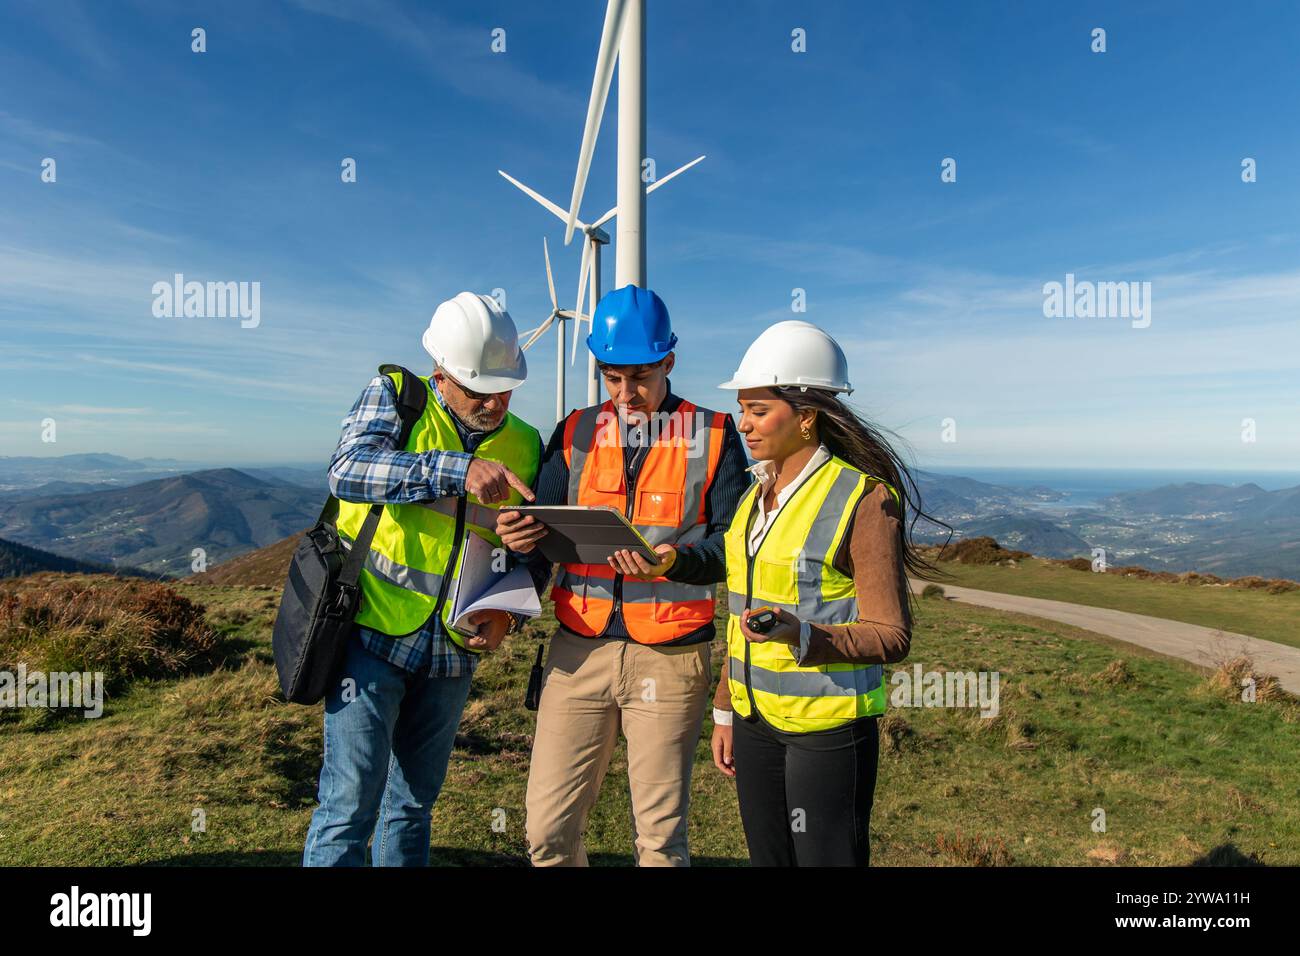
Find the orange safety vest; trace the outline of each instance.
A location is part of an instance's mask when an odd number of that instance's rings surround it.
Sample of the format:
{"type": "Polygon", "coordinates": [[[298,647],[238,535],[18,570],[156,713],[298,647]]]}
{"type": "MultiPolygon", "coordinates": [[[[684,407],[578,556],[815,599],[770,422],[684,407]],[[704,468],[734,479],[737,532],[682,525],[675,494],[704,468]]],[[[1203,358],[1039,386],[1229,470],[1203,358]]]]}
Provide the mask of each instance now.
{"type": "MultiPolygon", "coordinates": [[[[706,495],[715,477],[722,450],[726,413],[705,409],[683,400],[673,414],[652,414],[645,427],[652,440],[635,479],[631,505],[625,482],[623,426],[612,401],[571,412],[565,422],[563,452],[569,468],[568,504],[617,507],[652,545],[668,543],[681,547],[706,537],[706,495]]],[[[640,644],[661,644],[681,638],[714,620],[714,587],[673,582],[662,576],[643,580],[616,573],[609,565],[562,563],[551,593],[557,619],[566,629],[584,637],[603,635],[618,602],[630,637],[640,644]]]]}

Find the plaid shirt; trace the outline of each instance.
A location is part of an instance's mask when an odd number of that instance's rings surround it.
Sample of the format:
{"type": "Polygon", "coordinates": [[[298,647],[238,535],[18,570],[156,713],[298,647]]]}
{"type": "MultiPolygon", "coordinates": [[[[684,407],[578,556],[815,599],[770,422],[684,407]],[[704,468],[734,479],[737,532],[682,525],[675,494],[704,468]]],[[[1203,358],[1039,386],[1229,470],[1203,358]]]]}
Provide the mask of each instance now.
{"type": "MultiPolygon", "coordinates": [[[[371,380],[343,422],[340,440],[329,467],[329,488],[338,499],[354,502],[397,504],[424,501],[437,497],[462,495],[474,449],[488,433],[468,430],[451,414],[467,452],[436,450],[417,453],[397,450],[401,429],[396,389],[388,375],[379,375],[371,380]]],[[[463,650],[449,639],[438,616],[432,615],[418,631],[398,638],[358,625],[360,639],[365,649],[405,670],[434,677],[456,677],[473,674],[479,655],[463,650]]],[[[443,408],[447,406],[435,387],[432,391],[443,408]]]]}

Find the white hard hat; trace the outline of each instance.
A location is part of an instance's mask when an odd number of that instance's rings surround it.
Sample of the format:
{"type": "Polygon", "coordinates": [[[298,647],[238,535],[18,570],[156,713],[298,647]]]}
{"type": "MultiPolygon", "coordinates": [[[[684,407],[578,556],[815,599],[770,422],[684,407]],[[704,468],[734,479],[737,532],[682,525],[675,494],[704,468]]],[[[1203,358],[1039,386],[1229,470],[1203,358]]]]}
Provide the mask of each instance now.
{"type": "Polygon", "coordinates": [[[509,314],[491,297],[469,292],[462,292],[438,306],[422,338],[422,345],[438,365],[460,384],[474,392],[497,393],[512,390],[524,382],[527,375],[525,356],[519,347],[517,330],[509,314]]]}
{"type": "Polygon", "coordinates": [[[847,360],[841,348],[829,334],[811,323],[800,320],[785,320],[769,327],[750,345],[731,380],[717,387],[725,389],[766,388],[780,385],[799,386],[805,391],[810,387],[851,394],[853,390],[848,378],[847,360]]]}

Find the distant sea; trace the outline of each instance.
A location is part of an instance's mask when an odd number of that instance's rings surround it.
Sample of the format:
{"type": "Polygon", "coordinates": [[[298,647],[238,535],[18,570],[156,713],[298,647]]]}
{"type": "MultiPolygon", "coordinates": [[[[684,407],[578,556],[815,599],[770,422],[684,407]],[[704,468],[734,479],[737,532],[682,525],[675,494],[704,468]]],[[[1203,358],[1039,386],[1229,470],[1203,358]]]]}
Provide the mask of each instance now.
{"type": "Polygon", "coordinates": [[[1069,495],[1064,501],[1039,504],[1043,510],[1060,510],[1064,508],[1095,507],[1100,499],[1118,492],[1148,490],[1166,485],[1192,482],[1204,484],[1240,485],[1253,483],[1266,490],[1271,491],[1300,486],[1300,472],[1190,471],[1185,470],[1055,469],[964,467],[921,468],[939,474],[968,477],[985,483],[1015,487],[1044,486],[1069,495]]]}

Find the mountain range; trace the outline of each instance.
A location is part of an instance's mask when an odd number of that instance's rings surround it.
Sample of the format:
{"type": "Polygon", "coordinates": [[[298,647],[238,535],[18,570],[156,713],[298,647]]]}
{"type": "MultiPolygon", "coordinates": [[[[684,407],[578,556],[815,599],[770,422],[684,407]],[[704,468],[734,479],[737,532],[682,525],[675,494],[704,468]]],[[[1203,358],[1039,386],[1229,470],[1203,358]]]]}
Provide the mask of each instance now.
{"type": "MultiPolygon", "coordinates": [[[[954,538],[991,536],[1003,544],[1046,557],[1092,556],[1093,548],[1103,548],[1110,565],[1135,565],[1174,572],[1197,571],[1228,577],[1252,575],[1300,579],[1300,487],[1269,491],[1252,482],[1239,485],[1187,482],[1113,494],[1098,499],[1091,507],[1071,507],[1069,496],[1044,486],[1018,487],[989,484],[965,477],[921,471],[916,474],[925,510],[952,526],[954,538]]],[[[944,541],[950,532],[921,519],[914,530],[919,539],[930,542],[944,541]]]]}
{"type": "MultiPolygon", "coordinates": [[[[167,472],[185,463],[160,459],[131,460],[112,455],[75,455],[44,459],[0,458],[0,538],[75,560],[119,568],[134,567],[156,574],[189,575],[194,569],[194,549],[202,548],[207,567],[214,568],[238,556],[295,535],[313,523],[325,494],[325,468],[285,466],[167,472]]],[[[963,476],[916,471],[925,511],[951,526],[954,539],[990,536],[1005,545],[1045,557],[1091,556],[1094,548],[1105,548],[1108,563],[1177,572],[1194,570],[1229,577],[1249,575],[1300,579],[1300,487],[1269,491],[1256,484],[1179,483],[1109,495],[1086,507],[1073,505],[1071,495],[1041,484],[1026,487],[989,483],[963,476]]],[[[921,519],[913,527],[917,539],[927,542],[945,541],[950,531],[921,519]]]]}
{"type": "Polygon", "coordinates": [[[132,567],[158,574],[186,575],[197,569],[195,564],[214,565],[242,553],[271,544],[312,524],[319,512],[322,497],[316,491],[275,478],[259,478],[235,469],[214,469],[165,477],[110,490],[0,499],[0,538],[111,567],[132,567]]]}
{"type": "MultiPolygon", "coordinates": [[[[149,458],[133,459],[107,453],[90,453],[47,457],[26,457],[0,456],[0,501],[64,494],[73,494],[122,488],[166,477],[201,471],[211,467],[202,463],[170,459],[149,458]]],[[[239,468],[246,474],[267,480],[275,479],[326,493],[325,466],[273,465],[239,468]]]]}

